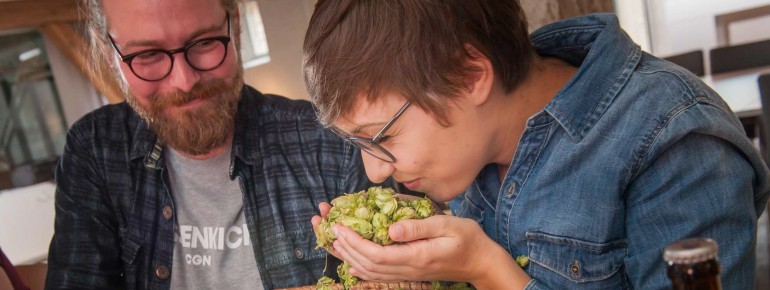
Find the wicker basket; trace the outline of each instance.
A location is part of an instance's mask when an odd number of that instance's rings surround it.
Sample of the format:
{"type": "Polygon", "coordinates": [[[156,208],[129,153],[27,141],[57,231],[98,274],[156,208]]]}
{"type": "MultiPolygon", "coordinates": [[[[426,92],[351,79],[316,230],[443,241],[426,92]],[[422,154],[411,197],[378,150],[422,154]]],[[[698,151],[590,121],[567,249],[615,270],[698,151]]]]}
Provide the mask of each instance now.
{"type": "MultiPolygon", "coordinates": [[[[399,289],[406,290],[431,290],[431,283],[427,282],[381,282],[359,281],[357,284],[350,288],[352,290],[380,290],[378,289],[395,290],[399,289]]],[[[316,290],[315,284],[310,286],[304,286],[291,288],[277,289],[278,290],[316,290]]],[[[340,290],[344,289],[342,283],[336,283],[330,288],[336,290],[340,290]]]]}

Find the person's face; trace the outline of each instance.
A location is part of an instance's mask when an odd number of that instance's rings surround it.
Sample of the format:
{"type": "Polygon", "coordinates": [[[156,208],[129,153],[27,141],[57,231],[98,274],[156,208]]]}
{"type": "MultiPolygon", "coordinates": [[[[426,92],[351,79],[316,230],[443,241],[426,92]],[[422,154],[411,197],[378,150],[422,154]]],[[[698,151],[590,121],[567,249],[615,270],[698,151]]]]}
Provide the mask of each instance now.
{"type": "Polygon", "coordinates": [[[235,48],[237,20],[237,15],[231,15],[231,32],[229,36],[226,12],[219,0],[130,0],[103,0],[103,8],[109,33],[123,56],[149,49],[161,49],[170,50],[186,46],[196,40],[212,37],[231,36],[231,41],[225,46],[226,56],[222,64],[208,71],[195,70],[187,61],[183,53],[173,54],[173,65],[168,75],[156,81],[147,81],[134,74],[129,66],[121,60],[115,50],[108,51],[109,58],[119,68],[128,102],[149,124],[163,142],[181,151],[196,155],[203,154],[224,143],[231,134],[235,109],[243,81],[238,52],[235,48]]]}
{"type": "MultiPolygon", "coordinates": [[[[444,128],[429,114],[413,104],[407,108],[384,134],[380,145],[394,156],[396,161],[392,163],[384,161],[362,151],[362,156],[366,172],[370,180],[377,183],[385,181],[390,176],[410,189],[425,193],[437,202],[444,202],[457,196],[467,188],[481,169],[489,161],[488,143],[481,128],[473,128],[483,123],[466,102],[460,100],[450,105],[449,115],[452,125],[444,128]]],[[[371,138],[380,131],[383,127],[406,102],[405,98],[395,95],[389,95],[377,102],[368,102],[362,98],[351,112],[334,121],[333,126],[347,134],[363,138],[371,138]]]]}

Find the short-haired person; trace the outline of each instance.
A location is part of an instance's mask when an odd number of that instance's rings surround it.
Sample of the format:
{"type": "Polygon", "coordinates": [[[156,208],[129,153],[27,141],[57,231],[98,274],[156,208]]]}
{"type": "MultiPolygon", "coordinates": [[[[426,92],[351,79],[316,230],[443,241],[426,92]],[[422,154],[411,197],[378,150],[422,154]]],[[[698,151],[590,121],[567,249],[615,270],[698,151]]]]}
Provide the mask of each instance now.
{"type": "Polygon", "coordinates": [[[671,286],[662,257],[664,246],[678,239],[696,236],[714,238],[718,243],[724,289],[753,289],[755,280],[756,223],[768,200],[768,169],[727,104],[697,77],[679,67],[641,51],[620,28],[614,14],[599,14],[563,20],[546,26],[528,36],[525,17],[516,0],[461,1],[433,0],[373,1],[356,0],[320,1],[316,6],[304,44],[306,83],[322,122],[361,148],[368,179],[376,183],[389,177],[440,202],[451,201],[453,216],[436,216],[420,221],[402,221],[390,227],[390,237],[405,244],[381,247],[338,225],[334,254],[352,264],[351,274],[369,280],[433,280],[468,281],[480,289],[665,289],[671,286]],[[523,269],[513,259],[525,254],[531,263],[523,269]]]}
{"type": "Polygon", "coordinates": [[[239,22],[235,0],[83,0],[91,38],[97,53],[112,65],[113,71],[104,72],[104,77],[120,78],[128,103],[105,106],[82,118],[70,129],[57,172],[55,233],[48,258],[47,289],[272,289],[314,284],[324,271],[326,252],[316,249],[310,217],[318,211],[317,205],[344,192],[363,189],[370,184],[363,172],[360,156],[354,147],[318,124],[311,103],[263,94],[243,84],[243,72],[238,48],[239,22]]]}

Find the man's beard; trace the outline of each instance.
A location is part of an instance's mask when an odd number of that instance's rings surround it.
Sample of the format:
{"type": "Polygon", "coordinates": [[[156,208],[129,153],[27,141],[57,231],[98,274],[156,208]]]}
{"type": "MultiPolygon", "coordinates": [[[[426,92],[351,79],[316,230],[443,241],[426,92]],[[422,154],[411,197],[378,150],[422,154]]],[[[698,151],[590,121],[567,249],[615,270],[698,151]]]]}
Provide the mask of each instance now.
{"type": "Polygon", "coordinates": [[[130,93],[126,96],[129,104],[147,123],[152,131],[156,133],[160,141],[176,150],[189,155],[201,155],[206,154],[228,142],[234,130],[234,119],[237,112],[237,107],[243,85],[242,70],[237,70],[236,76],[229,80],[215,80],[196,84],[189,93],[179,92],[150,96],[148,107],[143,107],[130,93]],[[180,111],[176,108],[193,100],[203,100],[204,102],[197,107],[180,111]],[[175,114],[168,114],[163,111],[169,108],[175,114]]]}

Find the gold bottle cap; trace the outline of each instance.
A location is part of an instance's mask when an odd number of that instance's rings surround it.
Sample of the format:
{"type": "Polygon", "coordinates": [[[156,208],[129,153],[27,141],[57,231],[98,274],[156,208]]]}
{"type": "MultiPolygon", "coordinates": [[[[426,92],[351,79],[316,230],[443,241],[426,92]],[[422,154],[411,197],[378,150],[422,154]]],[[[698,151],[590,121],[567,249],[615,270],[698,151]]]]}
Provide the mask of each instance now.
{"type": "Polygon", "coordinates": [[[679,240],[674,242],[665,248],[663,257],[666,262],[676,264],[690,264],[716,259],[718,252],[718,245],[714,240],[706,238],[689,238],[687,239],[679,240]]]}

